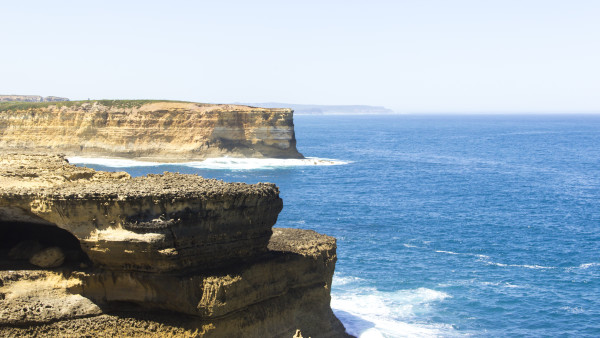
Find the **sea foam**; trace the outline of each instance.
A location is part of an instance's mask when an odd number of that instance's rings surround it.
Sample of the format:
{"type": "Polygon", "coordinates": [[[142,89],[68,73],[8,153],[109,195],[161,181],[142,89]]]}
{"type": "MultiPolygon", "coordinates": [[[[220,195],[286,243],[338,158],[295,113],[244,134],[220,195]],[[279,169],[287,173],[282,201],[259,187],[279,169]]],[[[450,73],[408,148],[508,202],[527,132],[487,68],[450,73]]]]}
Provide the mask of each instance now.
{"type": "Polygon", "coordinates": [[[128,159],[110,158],[103,158],[81,157],[76,156],[67,158],[71,164],[83,164],[100,165],[114,168],[137,167],[148,167],[174,165],[203,169],[245,170],[268,169],[276,169],[292,167],[317,166],[324,166],[343,165],[351,162],[332,159],[310,157],[302,159],[285,159],[263,158],[237,158],[227,157],[211,158],[201,161],[197,161],[177,163],[168,163],[141,161],[128,159]]]}
{"type": "Polygon", "coordinates": [[[336,276],[334,278],[331,306],[334,312],[344,325],[348,333],[362,338],[373,337],[416,337],[453,336],[458,334],[450,325],[421,322],[417,319],[432,311],[435,304],[451,297],[448,293],[426,288],[422,288],[385,292],[369,287],[360,287],[364,280],[357,277],[336,276]]]}
{"type": "Polygon", "coordinates": [[[579,268],[583,269],[587,269],[591,267],[599,267],[600,265],[600,263],[593,262],[595,263],[587,263],[579,265],[579,268]]]}
{"type": "Polygon", "coordinates": [[[118,168],[133,167],[149,167],[162,165],[166,163],[143,161],[131,160],[127,159],[107,158],[101,158],[81,157],[76,156],[72,157],[68,157],[67,160],[72,164],[83,164],[100,165],[108,167],[118,168]]]}

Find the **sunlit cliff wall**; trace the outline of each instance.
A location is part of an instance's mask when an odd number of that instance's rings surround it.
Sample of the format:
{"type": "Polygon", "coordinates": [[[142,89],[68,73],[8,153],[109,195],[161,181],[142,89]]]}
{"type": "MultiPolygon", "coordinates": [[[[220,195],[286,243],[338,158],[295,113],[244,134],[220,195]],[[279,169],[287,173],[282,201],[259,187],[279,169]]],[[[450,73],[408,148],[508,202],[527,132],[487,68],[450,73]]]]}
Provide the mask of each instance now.
{"type": "Polygon", "coordinates": [[[303,158],[296,148],[292,110],[260,108],[237,105],[217,105],[182,102],[154,101],[78,101],[54,103],[0,103],[0,152],[61,153],[68,155],[134,158],[157,161],[183,161],[225,156],[240,157],[303,158]]]}

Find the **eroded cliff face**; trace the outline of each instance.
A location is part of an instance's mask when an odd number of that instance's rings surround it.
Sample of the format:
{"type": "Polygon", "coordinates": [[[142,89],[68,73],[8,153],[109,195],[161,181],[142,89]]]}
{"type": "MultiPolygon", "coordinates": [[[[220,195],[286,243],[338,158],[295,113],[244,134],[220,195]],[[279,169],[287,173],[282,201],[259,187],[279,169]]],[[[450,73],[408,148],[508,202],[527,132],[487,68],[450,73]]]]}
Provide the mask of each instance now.
{"type": "Polygon", "coordinates": [[[121,157],[166,162],[200,160],[210,157],[230,156],[239,157],[303,158],[296,148],[292,110],[259,108],[237,105],[216,105],[180,102],[126,101],[82,101],[78,102],[66,102],[0,106],[0,150],[4,152],[61,153],[73,156],[121,157]]]}
{"type": "Polygon", "coordinates": [[[277,187],[271,184],[251,185],[204,179],[198,176],[176,174],[152,175],[133,179],[125,173],[107,173],[71,166],[60,156],[22,155],[11,154],[0,158],[0,335],[107,335],[130,336],[165,335],[208,337],[292,337],[298,328],[307,337],[345,337],[345,330],[330,309],[330,290],[336,259],[336,239],[307,230],[272,228],[282,207],[277,187]],[[15,256],[15,248],[25,250],[30,242],[39,242],[37,250],[50,246],[65,253],[64,264],[54,268],[39,268],[15,256]]]}

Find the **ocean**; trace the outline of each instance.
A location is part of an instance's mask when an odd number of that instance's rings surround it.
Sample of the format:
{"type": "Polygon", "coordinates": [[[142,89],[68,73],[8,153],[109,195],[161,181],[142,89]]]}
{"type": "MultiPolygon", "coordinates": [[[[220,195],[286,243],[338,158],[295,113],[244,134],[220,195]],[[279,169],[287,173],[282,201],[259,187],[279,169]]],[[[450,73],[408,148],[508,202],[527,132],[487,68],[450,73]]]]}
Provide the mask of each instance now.
{"type": "Polygon", "coordinates": [[[369,115],[309,116],[297,115],[294,120],[299,151],[311,159],[305,160],[262,160],[225,158],[185,164],[168,165],[99,159],[71,158],[71,162],[103,170],[124,170],[135,176],[168,171],[199,174],[203,177],[251,183],[272,182],[279,186],[284,205],[276,226],[311,229],[337,238],[338,258],[332,291],[332,307],[350,334],[362,337],[445,336],[600,336],[600,115],[500,115],[496,116],[450,115],[369,115]]]}

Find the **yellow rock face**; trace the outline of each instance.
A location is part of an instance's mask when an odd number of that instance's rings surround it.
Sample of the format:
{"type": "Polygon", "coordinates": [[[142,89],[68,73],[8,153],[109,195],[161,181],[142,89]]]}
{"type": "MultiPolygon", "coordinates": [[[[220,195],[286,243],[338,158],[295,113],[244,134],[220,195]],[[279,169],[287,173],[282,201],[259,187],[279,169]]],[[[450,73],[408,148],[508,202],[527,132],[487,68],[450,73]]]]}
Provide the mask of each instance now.
{"type": "Polygon", "coordinates": [[[4,154],[0,159],[0,189],[0,228],[4,222],[24,222],[56,226],[67,231],[80,241],[81,248],[96,265],[116,270],[163,272],[185,269],[214,268],[266,252],[271,230],[283,206],[278,189],[274,184],[262,183],[257,184],[231,183],[189,175],[170,173],[132,178],[124,173],[106,173],[73,166],[60,156],[4,154]]]}
{"type": "Polygon", "coordinates": [[[48,152],[82,156],[121,157],[173,162],[195,160],[221,156],[246,157],[303,158],[296,148],[292,110],[259,108],[237,105],[218,105],[178,102],[116,101],[83,101],[63,103],[17,105],[10,107],[0,105],[0,149],[5,152],[48,152]]]}
{"type": "MultiPolygon", "coordinates": [[[[69,165],[62,156],[5,154],[0,157],[0,337],[84,337],[292,337],[298,329],[307,337],[349,337],[330,307],[330,292],[337,255],[335,239],[309,230],[272,228],[283,205],[277,187],[271,183],[246,184],[204,179],[198,176],[169,173],[132,178],[127,173],[108,173],[69,165]],[[42,248],[40,252],[60,250],[64,255],[60,267],[53,264],[27,264],[28,253],[19,257],[15,252],[33,252],[42,248]]],[[[52,263],[57,260],[46,252],[45,258],[52,263]]]]}

